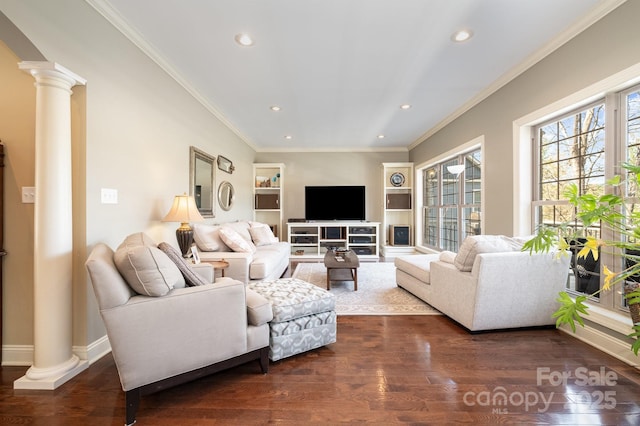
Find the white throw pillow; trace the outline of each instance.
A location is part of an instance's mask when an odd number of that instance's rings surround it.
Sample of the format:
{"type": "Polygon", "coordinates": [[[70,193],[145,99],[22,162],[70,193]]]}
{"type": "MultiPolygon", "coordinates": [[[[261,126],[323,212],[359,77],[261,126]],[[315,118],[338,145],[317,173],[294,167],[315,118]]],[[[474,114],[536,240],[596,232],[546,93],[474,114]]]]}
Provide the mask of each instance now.
{"type": "Polygon", "coordinates": [[[442,251],[439,256],[439,260],[447,263],[454,264],[456,255],[458,255],[456,253],[449,251],[442,251]]]}
{"type": "Polygon", "coordinates": [[[478,235],[467,237],[462,243],[454,260],[454,264],[458,270],[465,272],[471,271],[477,254],[483,253],[504,252],[509,252],[516,251],[514,244],[508,237],[497,235],[478,235]]]}
{"type": "Polygon", "coordinates": [[[237,232],[240,236],[246,240],[247,242],[252,243],[251,234],[250,236],[249,229],[251,225],[249,221],[237,221],[235,222],[231,222],[225,223],[221,226],[232,229],[237,232]]]}
{"type": "Polygon", "coordinates": [[[274,235],[271,229],[268,225],[264,224],[257,223],[253,223],[249,230],[253,243],[257,246],[261,246],[273,244],[279,242],[278,238],[274,235]]]}
{"type": "Polygon", "coordinates": [[[220,226],[214,225],[198,224],[196,223],[192,225],[194,233],[194,240],[198,248],[203,251],[232,251],[222,240],[219,234],[220,226]]]}
{"type": "Polygon", "coordinates": [[[219,234],[222,240],[228,246],[235,252],[245,252],[252,253],[256,251],[256,247],[252,242],[248,241],[244,238],[237,232],[233,229],[226,226],[222,226],[219,231],[219,234]]]}

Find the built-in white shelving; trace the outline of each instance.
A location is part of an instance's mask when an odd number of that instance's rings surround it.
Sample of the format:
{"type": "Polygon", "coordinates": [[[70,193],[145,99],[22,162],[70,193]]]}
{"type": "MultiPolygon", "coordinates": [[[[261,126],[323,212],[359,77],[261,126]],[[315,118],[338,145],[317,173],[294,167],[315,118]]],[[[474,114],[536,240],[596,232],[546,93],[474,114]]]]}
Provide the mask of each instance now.
{"type": "Polygon", "coordinates": [[[414,253],[414,181],[414,168],[412,162],[395,162],[393,163],[382,163],[383,191],[383,207],[382,238],[380,242],[380,249],[383,257],[392,257],[414,253]]]}
{"type": "Polygon", "coordinates": [[[288,223],[288,240],[291,245],[291,256],[297,258],[311,258],[315,259],[324,257],[327,251],[333,248],[346,248],[352,250],[362,259],[379,259],[379,222],[332,221],[330,222],[302,222],[288,223]]]}
{"type": "Polygon", "coordinates": [[[283,176],[284,164],[280,163],[254,163],[253,168],[254,189],[253,187],[254,203],[253,216],[255,221],[268,224],[273,230],[275,235],[282,240],[283,210],[284,180],[283,176]]]}

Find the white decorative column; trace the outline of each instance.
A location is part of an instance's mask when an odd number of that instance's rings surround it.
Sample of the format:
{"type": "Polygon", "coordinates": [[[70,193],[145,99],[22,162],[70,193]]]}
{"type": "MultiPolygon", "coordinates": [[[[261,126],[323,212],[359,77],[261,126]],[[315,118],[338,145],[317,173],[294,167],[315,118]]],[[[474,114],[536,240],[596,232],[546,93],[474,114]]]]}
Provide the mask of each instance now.
{"type": "Polygon", "coordinates": [[[71,131],[71,88],[76,85],[84,85],[86,81],[56,63],[48,62],[20,62],[19,67],[35,77],[36,98],[35,155],[35,185],[36,189],[34,223],[34,357],[33,364],[23,377],[14,382],[14,389],[55,389],[88,367],[86,361],[81,362],[72,351],[72,172],[71,131]]]}

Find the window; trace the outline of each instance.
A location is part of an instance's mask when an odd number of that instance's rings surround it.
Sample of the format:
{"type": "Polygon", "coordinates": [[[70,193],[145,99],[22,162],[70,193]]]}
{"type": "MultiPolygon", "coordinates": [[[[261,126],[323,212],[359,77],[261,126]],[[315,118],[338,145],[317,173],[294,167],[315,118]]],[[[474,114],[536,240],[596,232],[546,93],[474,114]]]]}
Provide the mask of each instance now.
{"type": "MultiPolygon", "coordinates": [[[[622,110],[621,117],[623,117],[622,132],[624,139],[626,162],[636,165],[640,165],[640,90],[637,86],[622,93],[622,110]]],[[[626,182],[626,208],[629,213],[633,213],[638,211],[640,199],[639,189],[634,179],[628,179],[626,182]]],[[[627,281],[640,282],[640,277],[632,276],[627,281]]],[[[628,307],[626,299],[622,298],[621,303],[624,307],[628,307]]],[[[632,265],[628,265],[620,264],[621,269],[632,265]]],[[[627,263],[631,263],[631,260],[626,260],[627,263]]]]}
{"type": "MultiPolygon", "coordinates": [[[[538,147],[538,171],[539,175],[538,198],[533,204],[538,224],[553,225],[573,221],[575,229],[581,229],[581,224],[575,220],[574,208],[564,199],[564,193],[569,184],[576,184],[580,194],[599,192],[604,183],[605,173],[605,105],[602,101],[593,105],[556,118],[535,128],[538,147]]],[[[572,257],[572,268],[573,274],[568,281],[567,289],[591,295],[600,288],[600,261],[590,255],[583,259],[578,259],[574,250],[572,257]]],[[[600,235],[600,226],[588,228],[582,238],[600,235]]]]}
{"type": "Polygon", "coordinates": [[[468,235],[477,235],[481,233],[481,149],[478,148],[418,170],[422,175],[422,209],[421,213],[422,227],[422,245],[431,249],[457,251],[461,241],[468,235]],[[463,164],[465,169],[460,174],[452,173],[448,167],[463,164]]]}
{"type": "MultiPolygon", "coordinates": [[[[623,92],[609,94],[594,103],[555,117],[533,128],[536,151],[534,168],[537,178],[532,206],[535,225],[545,224],[550,225],[572,222],[576,230],[583,228],[576,218],[574,209],[563,196],[568,184],[576,184],[580,194],[591,193],[602,195],[602,185],[620,171],[618,165],[625,161],[640,165],[640,91],[636,87],[623,92]]],[[[578,260],[574,253],[572,257],[572,273],[567,282],[567,289],[573,293],[591,294],[601,287],[600,258],[611,261],[604,252],[597,261],[591,256],[578,260]]],[[[581,238],[591,236],[609,239],[620,238],[605,228],[595,225],[585,231],[581,238]]],[[[633,183],[628,183],[626,194],[628,198],[627,209],[638,209],[638,190],[633,183]]],[[[603,292],[600,300],[609,306],[624,307],[624,299],[603,292]]]]}

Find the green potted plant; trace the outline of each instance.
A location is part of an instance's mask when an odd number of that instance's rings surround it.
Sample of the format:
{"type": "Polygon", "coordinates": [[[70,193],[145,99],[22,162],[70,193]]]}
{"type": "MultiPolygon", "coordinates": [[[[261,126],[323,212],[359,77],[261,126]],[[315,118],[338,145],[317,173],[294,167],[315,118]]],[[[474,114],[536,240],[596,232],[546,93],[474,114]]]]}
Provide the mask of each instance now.
{"type": "MultiPolygon", "coordinates": [[[[583,315],[588,315],[588,307],[585,303],[589,297],[593,297],[604,291],[610,291],[620,284],[628,305],[633,325],[633,331],[628,337],[635,338],[632,349],[636,355],[640,349],[640,282],[635,282],[640,275],[640,212],[632,209],[628,209],[622,196],[618,195],[622,180],[619,175],[605,183],[612,191],[603,191],[604,196],[588,193],[580,195],[576,184],[570,184],[564,194],[575,209],[578,228],[575,221],[552,225],[541,225],[537,230],[535,236],[524,244],[523,251],[538,252],[545,252],[555,248],[559,250],[558,255],[570,255],[570,250],[575,250],[578,259],[591,256],[597,261],[601,253],[608,251],[618,258],[623,258],[625,262],[620,262],[621,267],[603,264],[604,283],[602,287],[589,294],[572,297],[566,292],[560,292],[558,299],[560,306],[554,314],[557,327],[567,323],[575,333],[577,322],[584,327],[583,315]],[[608,227],[617,237],[611,241],[586,235],[584,230],[599,223],[603,227],[608,227]]],[[[640,166],[624,163],[621,167],[627,171],[627,179],[640,187],[640,166]]]]}

